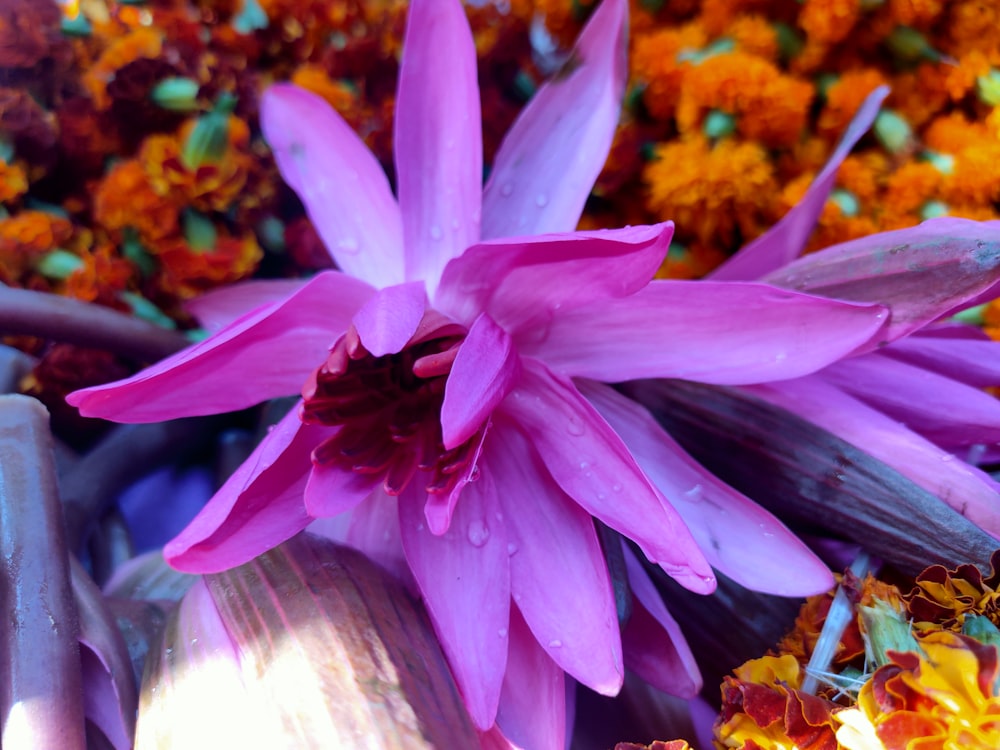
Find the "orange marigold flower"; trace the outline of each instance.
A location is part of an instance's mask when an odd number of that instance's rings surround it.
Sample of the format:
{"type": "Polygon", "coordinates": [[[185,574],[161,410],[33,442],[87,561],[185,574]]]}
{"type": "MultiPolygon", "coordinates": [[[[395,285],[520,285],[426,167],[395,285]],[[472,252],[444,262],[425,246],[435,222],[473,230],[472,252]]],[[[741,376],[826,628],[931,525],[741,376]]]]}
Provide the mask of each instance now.
{"type": "Polygon", "coordinates": [[[309,63],[298,66],[290,79],[293,83],[322,97],[336,110],[343,115],[357,107],[358,96],[351,87],[340,81],[333,81],[322,66],[309,63]]]}
{"type": "Polygon", "coordinates": [[[902,73],[894,77],[888,104],[906,119],[912,127],[917,128],[922,126],[946,108],[950,101],[948,78],[950,74],[951,66],[941,63],[923,63],[914,70],[902,73]]]}
{"type": "Polygon", "coordinates": [[[208,250],[198,250],[193,248],[180,236],[165,239],[151,245],[149,249],[160,263],[160,272],[157,278],[158,285],[164,293],[182,299],[187,299],[215,287],[244,279],[253,273],[262,257],[263,253],[253,234],[248,233],[239,238],[220,233],[214,247],[208,250]]]}
{"type": "Polygon", "coordinates": [[[15,281],[31,270],[42,255],[66,243],[72,235],[74,229],[68,220],[42,211],[26,210],[0,221],[0,266],[5,277],[15,281]]]}
{"type": "Polygon", "coordinates": [[[990,572],[985,575],[976,565],[966,564],[950,570],[941,565],[930,566],[917,576],[913,590],[905,597],[907,608],[917,629],[926,629],[931,626],[960,631],[968,614],[987,616],[995,625],[1000,625],[1000,550],[992,554],[990,572]]]}
{"type": "Polygon", "coordinates": [[[987,51],[1000,48],[1000,8],[994,3],[981,0],[953,0],[948,7],[947,36],[951,43],[949,51],[953,54],[960,54],[972,49],[987,51]]]}
{"type": "Polygon", "coordinates": [[[93,212],[95,221],[111,232],[117,232],[128,227],[133,227],[144,241],[151,242],[175,233],[178,227],[178,205],[166,195],[158,194],[152,187],[142,163],[136,158],[117,163],[100,182],[94,195],[93,212]]]}
{"type": "Polygon", "coordinates": [[[832,139],[840,136],[846,128],[863,101],[872,91],[888,82],[882,72],[872,68],[861,68],[846,71],[827,89],[824,104],[817,121],[817,131],[832,139]]]}
{"type": "Polygon", "coordinates": [[[762,15],[750,14],[735,17],[726,28],[726,35],[734,40],[739,50],[774,63],[778,58],[779,49],[777,35],[774,27],[770,21],[762,15]]]}
{"type": "Polygon", "coordinates": [[[708,42],[707,34],[700,25],[694,23],[675,28],[661,28],[651,33],[638,35],[635,41],[630,58],[632,80],[644,83],[643,101],[650,115],[657,119],[666,120],[672,118],[680,98],[685,73],[691,66],[690,62],[678,61],[678,55],[685,51],[702,49],[708,42]]]}
{"type": "Polygon", "coordinates": [[[129,262],[119,257],[110,243],[104,243],[82,256],[83,265],[70,274],[59,291],[67,296],[116,308],[125,309],[125,305],[118,299],[118,293],[126,289],[133,274],[133,268],[129,262]]]}
{"type": "Polygon", "coordinates": [[[163,40],[160,31],[149,27],[138,27],[121,37],[114,39],[94,64],[89,67],[82,78],[83,84],[91,96],[97,108],[102,110],[110,106],[111,100],[106,90],[107,85],[114,77],[118,69],[139,58],[158,58],[162,51],[163,40]]]}
{"type": "Polygon", "coordinates": [[[11,203],[28,191],[28,185],[27,176],[22,166],[16,162],[9,164],[0,159],[0,203],[11,203]]]}
{"type": "MultiPolygon", "coordinates": [[[[991,57],[979,50],[973,50],[958,57],[957,65],[950,66],[946,71],[945,86],[952,101],[958,101],[974,90],[977,78],[988,73],[991,68],[991,57]]],[[[1000,56],[1000,49],[993,50],[993,57],[1000,56]]]]}
{"type": "Polygon", "coordinates": [[[899,25],[925,27],[935,22],[942,12],[946,4],[943,0],[888,0],[887,6],[890,14],[899,25]]]}
{"type": "Polygon", "coordinates": [[[883,207],[886,213],[898,219],[902,219],[912,225],[920,222],[920,210],[927,202],[940,196],[941,187],[945,177],[935,166],[927,162],[910,162],[903,165],[887,178],[883,202],[883,207]]]}
{"type": "Polygon", "coordinates": [[[849,155],[840,166],[837,175],[837,185],[851,192],[863,204],[869,204],[877,200],[883,187],[887,181],[890,169],[890,162],[888,157],[882,150],[868,150],[860,153],[849,155]]]}
{"type": "Polygon", "coordinates": [[[805,33],[809,41],[823,46],[835,44],[847,38],[861,14],[861,0],[805,0],[801,7],[798,17],[798,24],[805,33]]]}

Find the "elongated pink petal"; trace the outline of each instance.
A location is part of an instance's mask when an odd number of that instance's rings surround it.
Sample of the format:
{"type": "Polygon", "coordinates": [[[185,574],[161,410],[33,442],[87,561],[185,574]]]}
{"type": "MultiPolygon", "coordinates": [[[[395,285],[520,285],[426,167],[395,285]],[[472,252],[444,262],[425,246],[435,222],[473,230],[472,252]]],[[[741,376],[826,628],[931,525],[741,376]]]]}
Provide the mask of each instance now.
{"type": "Polygon", "coordinates": [[[882,85],[869,94],[858,110],[831,156],[799,202],[776,224],[764,234],[742,248],[708,276],[714,280],[753,280],[778,269],[800,256],[834,185],[837,170],[849,152],[872,125],[890,88],[882,85]]]}
{"type": "Polygon", "coordinates": [[[711,566],[747,588],[781,596],[806,596],[824,592],[835,583],[826,565],[773,515],[705,470],[674,441],[642,406],[605,385],[582,380],[577,382],[578,387],[625,443],[640,467],[660,490],[669,504],[680,514],[711,566]]]}
{"type": "Polygon", "coordinates": [[[482,195],[482,134],[475,44],[461,4],[458,0],[415,0],[410,4],[395,113],[394,150],[404,234],[406,280],[426,279],[431,295],[446,263],[479,239],[482,195]]]}
{"type": "Polygon", "coordinates": [[[260,113],[261,127],[284,179],[298,195],[324,243],[340,269],[377,287],[404,281],[403,231],[399,208],[381,166],[352,128],[319,96],[291,84],[276,84],[267,89],[261,98],[260,113]]]}
{"type": "Polygon", "coordinates": [[[623,297],[633,294],[647,285],[667,254],[674,224],[667,223],[621,229],[546,235],[494,241],[473,246],[446,267],[435,301],[436,306],[456,319],[468,323],[485,310],[510,333],[525,327],[534,329],[546,323],[555,310],[568,309],[598,299],[623,297]]]}
{"type": "Polygon", "coordinates": [[[1000,442],[1000,401],[983,391],[917,366],[883,356],[878,351],[867,355],[842,361],[824,369],[818,376],[900,422],[938,445],[953,446],[995,443],[1000,442]]]}
{"type": "Polygon", "coordinates": [[[508,532],[512,597],[539,644],[561,668],[592,689],[606,695],[616,695],[623,682],[624,670],[615,602],[608,571],[591,516],[568,497],[552,479],[526,439],[514,427],[497,426],[488,446],[488,468],[494,475],[503,477],[504,488],[500,498],[508,532]]]}
{"type": "Polygon", "coordinates": [[[322,465],[314,463],[305,487],[303,500],[306,511],[313,518],[334,516],[351,510],[368,497],[382,481],[380,476],[347,471],[337,467],[322,465]]]}
{"type": "Polygon", "coordinates": [[[670,614],[642,565],[627,545],[622,545],[624,554],[629,584],[633,597],[633,609],[622,635],[625,648],[625,663],[628,668],[654,687],[666,693],[688,699],[697,695],[702,686],[700,670],[678,624],[670,614]]]}
{"type": "Polygon", "coordinates": [[[293,294],[307,282],[303,279],[271,279],[246,281],[214,289],[184,303],[184,309],[196,318],[203,328],[212,334],[259,307],[268,304],[277,303],[293,294]]]}
{"type": "Polygon", "coordinates": [[[364,347],[374,356],[379,357],[401,351],[418,327],[426,308],[426,295],[423,282],[412,282],[381,289],[364,304],[355,315],[352,322],[364,347]]]}
{"type": "Polygon", "coordinates": [[[534,96],[507,134],[499,150],[483,198],[483,238],[492,238],[574,230],[593,184],[604,165],[617,125],[627,77],[626,52],[626,27],[627,3],[623,0],[604,0],[588,21],[566,63],[534,96]]]}
{"type": "Polygon", "coordinates": [[[509,334],[483,313],[472,325],[460,348],[447,381],[440,415],[444,447],[449,450],[461,444],[473,436],[500,402],[504,399],[516,380],[519,370],[519,361],[509,334]]]}
{"type": "Polygon", "coordinates": [[[748,386],[748,392],[804,417],[892,467],[919,486],[924,488],[995,537],[1000,538],[1000,485],[983,472],[941,449],[893,419],[866,405],[818,377],[808,377],[770,385],[748,386]]]}
{"type": "Polygon", "coordinates": [[[374,292],[367,284],[337,272],[320,273],[285,300],[260,308],[227,326],[213,336],[147,368],[133,376],[114,383],[75,391],[66,398],[84,415],[128,423],[157,421],[243,409],[270,398],[297,394],[309,373],[323,362],[328,349],[349,324],[354,312],[374,292]]]}
{"type": "Polygon", "coordinates": [[[699,593],[710,593],[716,585],[710,567],[680,516],[669,506],[635,462],[622,440],[568,380],[553,374],[537,361],[522,359],[523,371],[521,381],[501,406],[501,411],[510,417],[534,447],[553,479],[578,504],[612,528],[638,543],[648,557],[662,565],[682,585],[699,593]]]}
{"type": "Polygon", "coordinates": [[[963,219],[942,218],[930,220],[912,228],[880,233],[830,247],[797,260],[765,276],[762,280],[784,287],[840,299],[884,304],[891,312],[889,323],[884,332],[865,347],[872,349],[911,333],[944,314],[956,309],[991,287],[1000,280],[1000,223],[977,222],[963,219]]]}
{"type": "Polygon", "coordinates": [[[175,569],[195,573],[218,572],[244,563],[281,543],[306,527],[311,520],[306,512],[302,498],[311,465],[310,455],[313,447],[333,431],[329,428],[303,425],[298,418],[297,409],[293,409],[271,431],[181,534],[164,547],[164,557],[175,569]]]}
{"type": "Polygon", "coordinates": [[[415,481],[399,497],[399,516],[403,548],[473,722],[484,731],[494,723],[507,659],[510,598],[510,577],[505,530],[492,477],[484,471],[479,480],[467,486],[455,511],[451,528],[442,536],[430,534],[424,516],[425,493],[414,489],[421,483],[415,481]]]}
{"type": "MultiPolygon", "coordinates": [[[[900,340],[880,350],[880,354],[930,370],[950,379],[980,388],[1000,385],[1000,344],[987,339],[970,339],[950,337],[936,337],[928,335],[914,335],[900,340]]],[[[974,331],[980,330],[970,327],[974,331]]]]}
{"type": "Polygon", "coordinates": [[[805,295],[750,282],[654,281],[632,297],[606,300],[557,314],[544,332],[514,338],[522,353],[543,359],[550,368],[559,373],[611,382],[650,377],[673,377],[715,384],[741,384],[796,377],[820,369],[859,348],[877,334],[887,318],[884,308],[874,305],[859,305],[805,295]]]}
{"type": "Polygon", "coordinates": [[[566,691],[564,673],[539,645],[518,609],[513,607],[510,616],[508,661],[497,716],[497,724],[509,741],[520,748],[564,748],[566,740],[566,691]]]}

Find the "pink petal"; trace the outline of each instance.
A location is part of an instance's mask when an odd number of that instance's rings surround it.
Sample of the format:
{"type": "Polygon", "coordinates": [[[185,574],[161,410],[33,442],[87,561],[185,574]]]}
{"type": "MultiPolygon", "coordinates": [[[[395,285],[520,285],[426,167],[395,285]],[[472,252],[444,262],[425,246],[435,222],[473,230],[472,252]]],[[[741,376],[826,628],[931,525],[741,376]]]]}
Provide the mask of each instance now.
{"type": "Polygon", "coordinates": [[[677,623],[670,614],[642,565],[628,546],[623,544],[623,549],[630,587],[633,597],[632,613],[622,635],[625,646],[625,665],[653,687],[669,694],[688,699],[695,697],[702,688],[702,679],[695,659],[677,623]]]}
{"type": "Polygon", "coordinates": [[[303,494],[311,465],[310,454],[313,447],[331,432],[330,428],[302,425],[296,407],[278,423],[182,533],[164,547],[164,557],[177,570],[195,573],[217,572],[242,564],[286,540],[306,527],[310,520],[303,503],[303,494]]]}
{"type": "Polygon", "coordinates": [[[627,3],[622,0],[604,0],[592,15],[563,68],[537,92],[501,143],[483,198],[483,238],[493,238],[570,231],[576,226],[591,189],[606,160],[617,125],[627,77],[626,50],[627,3]]]}
{"type": "Polygon", "coordinates": [[[509,335],[486,315],[482,314],[474,322],[460,348],[447,381],[440,415],[444,447],[449,450],[463,443],[475,434],[500,402],[504,399],[516,380],[519,370],[519,361],[509,335]]]}
{"type": "Polygon", "coordinates": [[[476,480],[479,475],[479,470],[478,466],[490,425],[488,423],[479,436],[470,453],[471,457],[464,467],[460,469],[462,473],[451,490],[448,494],[438,493],[428,493],[425,508],[425,516],[431,533],[437,535],[445,534],[450,527],[454,510],[465,486],[476,480]]]}
{"type": "Polygon", "coordinates": [[[914,365],[883,356],[878,351],[864,356],[842,361],[824,369],[818,376],[905,425],[938,445],[959,446],[1000,442],[1000,401],[983,391],[914,365]]]}
{"type": "Polygon", "coordinates": [[[818,377],[809,377],[780,383],[746,387],[747,391],[767,401],[804,417],[890,466],[919,486],[930,492],[993,536],[1000,537],[1000,486],[983,472],[951,455],[889,417],[857,400],[818,377]]]}
{"type": "Polygon", "coordinates": [[[437,307],[461,322],[470,322],[485,309],[503,327],[512,333],[521,328],[545,324],[556,309],[571,308],[597,299],[625,297],[635,293],[648,284],[667,254],[674,224],[668,222],[659,225],[519,238],[515,240],[499,240],[473,246],[446,266],[435,301],[437,307]]]}
{"type": "Polygon", "coordinates": [[[228,325],[213,336],[151,366],[129,378],[114,383],[75,391],[66,398],[85,416],[99,417],[121,422],[152,422],[242,409],[271,398],[297,393],[310,372],[323,362],[328,349],[346,328],[356,310],[373,292],[367,284],[337,272],[320,273],[283,301],[260,308],[228,325]]]}
{"type": "Polygon", "coordinates": [[[509,628],[510,582],[506,535],[492,478],[485,471],[478,481],[467,486],[455,511],[451,529],[441,537],[431,534],[424,522],[425,493],[412,489],[420,484],[415,481],[398,498],[402,542],[407,560],[420,588],[440,641],[474,723],[484,731],[494,723],[508,652],[507,633],[509,628]]]}
{"type": "Polygon", "coordinates": [[[508,740],[519,748],[564,748],[566,741],[566,690],[564,673],[539,645],[518,609],[514,607],[511,611],[509,634],[509,655],[497,716],[497,724],[508,740]]]}
{"type": "Polygon", "coordinates": [[[382,167],[350,126],[319,96],[291,84],[277,84],[268,88],[262,96],[260,107],[261,128],[272,150],[283,178],[298,195],[316,229],[331,255],[342,270],[377,287],[404,281],[403,232],[400,212],[382,167]]]}
{"type": "Polygon", "coordinates": [[[626,444],[640,467],[664,495],[665,499],[681,516],[711,566],[746,588],[782,596],[806,596],[824,592],[835,583],[827,566],[773,515],[705,470],[674,441],[642,406],[605,385],[579,380],[578,387],[626,444]]]}
{"type": "Polygon", "coordinates": [[[314,463],[304,490],[304,506],[309,516],[316,518],[335,516],[352,509],[368,497],[382,481],[381,476],[344,470],[336,467],[322,465],[314,463]]]}
{"type": "Polygon", "coordinates": [[[844,159],[857,142],[872,125],[889,90],[885,85],[870,93],[855,115],[833,153],[801,199],[782,219],[763,235],[742,248],[733,256],[708,276],[714,280],[752,280],[780,268],[799,256],[813,230],[834,185],[837,171],[844,159]]]}
{"type": "Polygon", "coordinates": [[[1000,385],[1000,344],[987,339],[981,340],[960,338],[914,335],[900,340],[880,350],[880,354],[938,373],[945,377],[980,388],[1000,385]]]}
{"type": "Polygon", "coordinates": [[[883,304],[892,311],[887,329],[865,346],[869,350],[906,335],[966,303],[991,287],[1000,279],[1000,225],[953,218],[928,220],[916,227],[876,234],[830,247],[802,258],[765,276],[763,280],[775,285],[840,299],[883,304]]]}
{"type": "Polygon", "coordinates": [[[426,308],[426,295],[423,282],[412,282],[381,289],[358,310],[352,322],[364,347],[376,357],[397,353],[401,351],[417,329],[426,308]]]}
{"type": "Polygon", "coordinates": [[[491,437],[487,459],[490,472],[505,482],[500,497],[508,533],[512,597],[532,632],[549,657],[576,679],[602,694],[615,695],[621,687],[624,673],[615,600],[604,556],[590,515],[570,499],[552,479],[526,439],[512,426],[498,426],[491,437]]]}
{"type": "Polygon", "coordinates": [[[277,303],[293,294],[307,282],[303,279],[270,279],[245,281],[214,289],[184,303],[184,310],[195,317],[203,328],[209,332],[213,333],[230,324],[242,316],[266,304],[277,303]]]}
{"type": "Polygon", "coordinates": [[[400,71],[394,137],[399,201],[403,222],[407,280],[425,279],[432,295],[445,264],[479,239],[482,195],[482,135],[475,45],[462,6],[457,0],[413,0],[410,7],[400,71]]]}
{"type": "Polygon", "coordinates": [[[569,381],[552,373],[535,361],[522,359],[522,380],[501,406],[501,411],[513,419],[534,447],[554,480],[568,495],[589,513],[640,545],[649,558],[660,563],[678,582],[698,593],[710,593],[716,585],[710,567],[681,518],[666,502],[637,465],[621,439],[569,381]]]}
{"type": "Polygon", "coordinates": [[[549,328],[529,339],[528,333],[514,339],[523,355],[536,356],[555,371],[575,377],[585,377],[608,382],[650,377],[672,377],[716,384],[742,384],[795,377],[813,372],[853,352],[877,334],[886,321],[886,311],[879,306],[844,303],[748,282],[654,281],[630,298],[605,300],[554,315],[549,328]]]}

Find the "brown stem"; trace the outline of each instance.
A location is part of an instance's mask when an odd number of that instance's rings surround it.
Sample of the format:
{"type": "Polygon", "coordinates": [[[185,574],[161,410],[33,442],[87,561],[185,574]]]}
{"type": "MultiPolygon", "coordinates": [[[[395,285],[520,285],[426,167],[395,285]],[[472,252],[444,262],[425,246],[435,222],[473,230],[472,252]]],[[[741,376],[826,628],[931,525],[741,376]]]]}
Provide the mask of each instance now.
{"type": "Polygon", "coordinates": [[[80,657],[78,615],[69,579],[68,562],[47,411],[37,400],[19,395],[0,395],[0,615],[3,629],[0,641],[0,744],[6,750],[32,750],[36,748],[86,749],[80,657]]]}
{"type": "Polygon", "coordinates": [[[27,335],[110,351],[120,355],[145,361],[156,361],[182,349],[190,343],[181,333],[165,329],[108,308],[52,294],[12,288],[0,285],[0,333],[27,335]]]}

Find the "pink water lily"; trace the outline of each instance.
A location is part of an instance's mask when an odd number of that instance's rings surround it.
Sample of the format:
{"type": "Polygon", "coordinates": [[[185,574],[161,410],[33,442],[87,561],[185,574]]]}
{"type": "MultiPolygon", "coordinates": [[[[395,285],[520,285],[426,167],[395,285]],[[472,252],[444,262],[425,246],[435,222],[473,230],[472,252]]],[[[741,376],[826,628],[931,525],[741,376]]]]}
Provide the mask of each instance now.
{"type": "Polygon", "coordinates": [[[424,599],[473,719],[483,731],[532,747],[561,747],[565,726],[565,674],[606,695],[618,691],[626,664],[681,693],[697,692],[700,679],[682,639],[630,549],[625,552],[635,598],[634,618],[621,633],[607,563],[593,519],[620,533],[681,584],[700,593],[714,589],[713,564],[770,590],[812,594],[830,585],[830,572],[780,523],[707,475],[656,427],[649,415],[604,383],[642,377],[680,377],[720,384],[748,384],[802,376],[829,365],[878,336],[887,318],[881,305],[832,300],[753,282],[675,282],[651,280],[669,247],[672,224],[574,233],[586,197],[609,152],[624,89],[626,1],[605,0],[578,39],[570,66],[541,89],[506,136],[483,189],[480,116],[473,38],[458,0],[416,0],[410,4],[394,126],[398,195],[358,136],[318,97],[289,85],[273,85],[261,102],[262,127],[286,181],[298,194],[339,268],[301,283],[255,282],[205,296],[193,308],[214,335],[120,383],[77,391],[68,398],[84,414],[126,422],[153,421],[240,409],[274,397],[302,393],[302,400],[270,433],[184,532],[164,549],[168,560],[181,570],[213,572],[247,561],[323,517],[334,517],[343,538],[413,578],[424,599]],[[749,570],[740,535],[754,535],[783,566],[749,570]]]}

